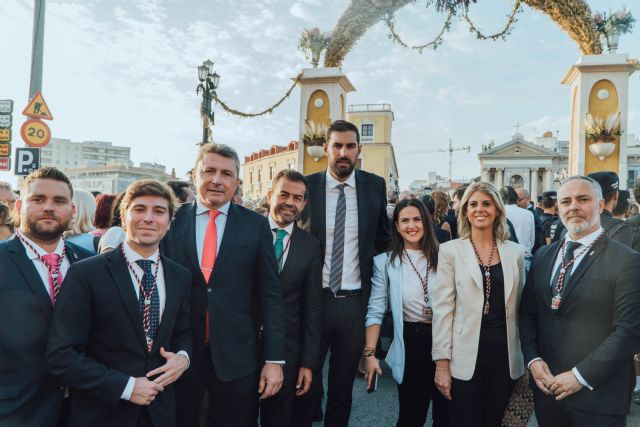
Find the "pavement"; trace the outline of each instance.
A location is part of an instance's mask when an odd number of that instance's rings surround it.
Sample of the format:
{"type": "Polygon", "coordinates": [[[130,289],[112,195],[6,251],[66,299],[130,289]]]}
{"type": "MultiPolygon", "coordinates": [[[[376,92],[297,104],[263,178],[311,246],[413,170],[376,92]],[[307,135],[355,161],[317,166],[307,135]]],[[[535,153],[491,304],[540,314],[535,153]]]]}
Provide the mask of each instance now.
{"type": "MultiPolygon", "coordinates": [[[[352,427],[394,427],[398,416],[398,407],[397,386],[390,374],[390,370],[383,361],[381,365],[384,374],[379,378],[379,385],[378,390],[371,394],[366,393],[366,383],[362,377],[358,376],[355,381],[353,391],[353,403],[349,426],[352,427]]],[[[631,403],[631,412],[627,418],[627,427],[640,427],[640,405],[631,403]]],[[[534,414],[528,424],[527,427],[538,427],[534,414]]],[[[428,416],[426,426],[432,426],[431,413],[428,416]]],[[[326,386],[326,380],[328,360],[325,364],[324,383],[326,386]]],[[[323,427],[323,422],[315,422],[312,427],[323,427]]]]}

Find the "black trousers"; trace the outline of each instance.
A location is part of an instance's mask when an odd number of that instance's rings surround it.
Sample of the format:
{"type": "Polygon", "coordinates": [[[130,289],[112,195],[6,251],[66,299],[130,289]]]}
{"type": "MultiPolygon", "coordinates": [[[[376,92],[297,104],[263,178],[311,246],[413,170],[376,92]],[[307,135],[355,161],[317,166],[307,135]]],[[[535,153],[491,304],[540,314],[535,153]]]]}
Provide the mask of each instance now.
{"type": "MultiPolygon", "coordinates": [[[[321,381],[315,381],[322,375],[325,359],[330,348],[329,369],[327,388],[327,401],[324,422],[324,427],[348,427],[352,403],[352,390],[360,359],[362,356],[365,339],[364,315],[359,294],[340,298],[336,298],[327,294],[323,294],[323,313],[322,318],[323,326],[321,347],[317,366],[313,373],[314,379],[308,396],[302,396],[297,404],[301,412],[310,416],[316,404],[321,398],[322,392],[321,381]]],[[[306,424],[296,420],[296,426],[310,426],[310,422],[306,424]]]]}
{"type": "MultiPolygon", "coordinates": [[[[295,389],[299,367],[299,363],[294,363],[295,366],[287,364],[284,368],[284,377],[283,386],[277,394],[267,399],[260,401],[260,423],[261,427],[293,427],[299,425],[299,420],[308,418],[307,423],[311,424],[311,417],[296,413],[297,407],[295,404],[298,400],[295,395],[296,389],[295,389]]],[[[317,379],[314,377],[311,383],[317,379]]]]}
{"type": "Polygon", "coordinates": [[[470,380],[466,381],[453,378],[451,391],[452,397],[450,408],[451,424],[456,427],[500,427],[506,407],[516,382],[510,378],[510,374],[507,343],[494,343],[480,342],[474,374],[470,380]]]}
{"type": "Polygon", "coordinates": [[[181,427],[196,427],[200,408],[204,393],[206,388],[209,398],[209,405],[208,426],[213,427],[253,427],[257,426],[258,408],[258,372],[233,381],[221,381],[217,376],[211,361],[211,354],[208,346],[197,346],[202,348],[198,349],[194,348],[194,356],[191,361],[190,367],[175,385],[177,417],[177,425],[181,427]]]}
{"type": "Polygon", "coordinates": [[[534,406],[537,421],[540,427],[626,427],[626,415],[605,415],[579,411],[569,408],[562,402],[556,401],[554,396],[549,396],[534,388],[534,406]]]}
{"type": "Polygon", "coordinates": [[[449,419],[446,401],[436,388],[434,383],[435,365],[431,358],[432,342],[432,325],[425,323],[416,323],[404,322],[403,333],[405,352],[405,366],[402,384],[398,384],[399,408],[399,415],[396,427],[423,427],[426,421],[428,410],[432,401],[433,427],[449,427],[449,419]]]}

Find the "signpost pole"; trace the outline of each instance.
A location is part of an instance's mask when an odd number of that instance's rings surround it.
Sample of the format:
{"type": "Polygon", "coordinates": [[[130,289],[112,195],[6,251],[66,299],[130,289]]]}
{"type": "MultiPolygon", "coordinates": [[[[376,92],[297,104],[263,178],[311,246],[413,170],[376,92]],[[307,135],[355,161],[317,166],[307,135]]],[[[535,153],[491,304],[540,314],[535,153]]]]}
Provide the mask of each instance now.
{"type": "Polygon", "coordinates": [[[32,54],[31,73],[29,99],[32,99],[35,94],[42,91],[43,63],[44,41],[45,0],[35,0],[32,48],[32,54]]]}

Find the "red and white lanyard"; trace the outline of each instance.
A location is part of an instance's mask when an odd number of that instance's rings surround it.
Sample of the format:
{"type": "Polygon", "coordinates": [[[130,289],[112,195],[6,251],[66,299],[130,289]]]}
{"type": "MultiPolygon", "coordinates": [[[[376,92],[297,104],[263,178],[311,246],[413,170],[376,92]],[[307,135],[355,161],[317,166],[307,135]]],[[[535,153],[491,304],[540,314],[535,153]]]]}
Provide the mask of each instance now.
{"type": "Polygon", "coordinates": [[[425,306],[423,310],[424,317],[425,316],[429,322],[432,318],[432,310],[428,306],[429,297],[428,292],[429,272],[430,266],[427,260],[427,264],[424,279],[420,274],[414,264],[406,249],[405,248],[404,253],[408,260],[411,266],[418,277],[422,285],[424,296],[424,300],[425,306]]]}
{"type": "Polygon", "coordinates": [[[16,230],[15,234],[17,238],[31,250],[37,257],[40,262],[44,265],[47,270],[52,281],[53,288],[52,290],[53,294],[51,297],[53,303],[58,296],[60,289],[60,273],[61,275],[60,269],[63,261],[66,255],[66,247],[63,243],[62,251],[57,264],[55,267],[51,266],[45,261],[44,257],[40,255],[39,251],[23,236],[19,230],[16,230]]]}

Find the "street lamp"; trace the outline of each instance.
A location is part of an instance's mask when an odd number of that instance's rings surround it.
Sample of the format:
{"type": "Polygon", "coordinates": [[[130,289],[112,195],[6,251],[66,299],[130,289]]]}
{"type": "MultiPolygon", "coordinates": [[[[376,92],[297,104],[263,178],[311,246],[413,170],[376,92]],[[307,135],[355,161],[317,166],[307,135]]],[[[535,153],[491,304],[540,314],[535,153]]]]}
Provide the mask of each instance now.
{"type": "Polygon", "coordinates": [[[202,144],[209,142],[210,124],[214,125],[214,113],[212,110],[211,105],[212,95],[216,95],[215,91],[218,86],[220,77],[214,70],[214,64],[211,60],[207,59],[203,64],[197,67],[199,83],[195,92],[198,94],[202,93],[203,98],[201,106],[201,114],[203,122],[203,135],[202,144]]]}

